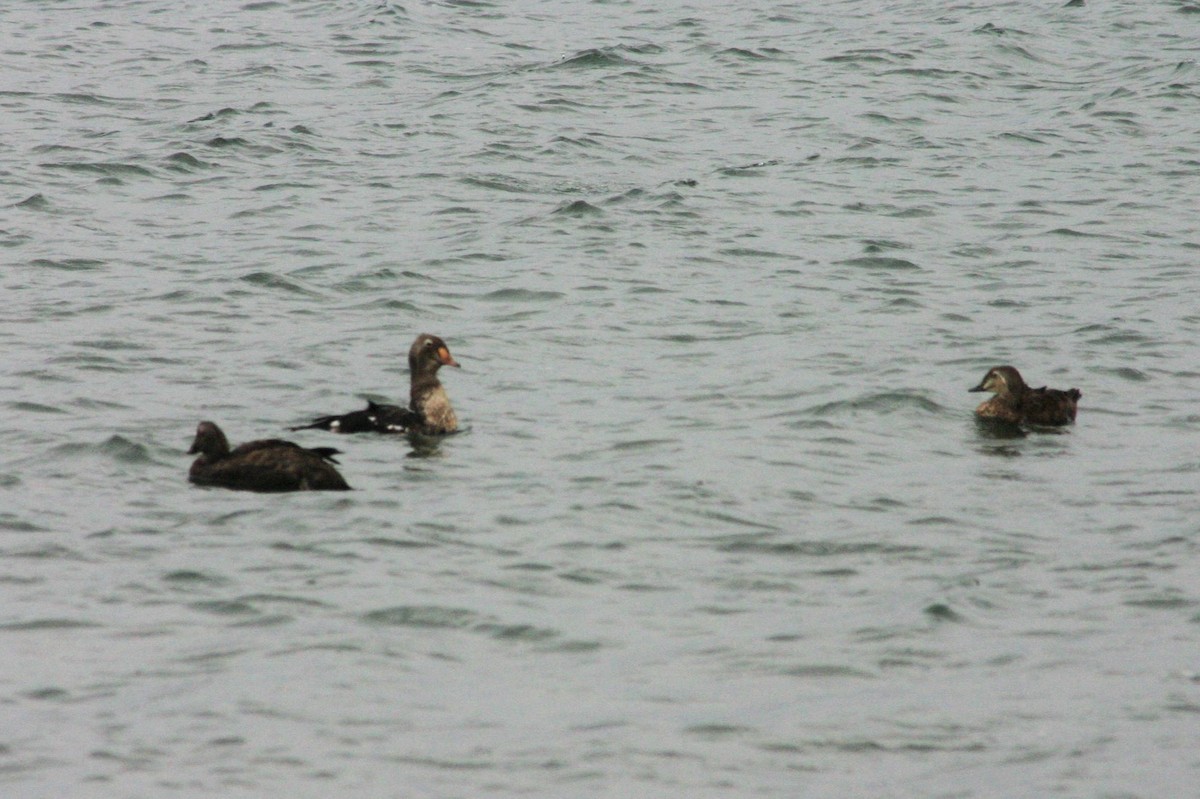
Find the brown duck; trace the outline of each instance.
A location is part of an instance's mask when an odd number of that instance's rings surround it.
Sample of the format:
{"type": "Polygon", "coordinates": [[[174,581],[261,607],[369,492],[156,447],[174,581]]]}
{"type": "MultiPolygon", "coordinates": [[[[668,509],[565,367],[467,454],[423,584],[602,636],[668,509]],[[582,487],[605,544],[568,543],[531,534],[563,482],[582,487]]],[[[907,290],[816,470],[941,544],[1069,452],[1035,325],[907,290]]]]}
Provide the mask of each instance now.
{"type": "Polygon", "coordinates": [[[408,354],[410,373],[410,405],[406,407],[368,402],[367,408],[341,415],[322,416],[308,424],[290,428],[296,430],[315,428],[341,433],[375,432],[426,435],[442,435],[457,431],[458,423],[447,394],[437,375],[442,366],[460,366],[452,356],[446,344],[440,337],[422,333],[415,340],[408,354]]]}
{"type": "Polygon", "coordinates": [[[200,454],[190,467],[189,480],[195,484],[218,486],[232,489],[265,492],[308,490],[350,490],[349,486],[332,464],[338,463],[333,456],[340,454],[338,450],[326,447],[307,449],[289,441],[274,439],[251,441],[231,450],[227,439],[216,423],[205,421],[198,425],[196,437],[188,454],[200,454]]]}
{"type": "Polygon", "coordinates": [[[979,419],[1006,423],[1048,426],[1067,425],[1075,420],[1078,400],[1083,396],[1076,387],[1065,391],[1043,387],[1034,389],[1027,386],[1017,369],[1011,366],[998,366],[989,370],[979,385],[969,390],[975,392],[992,391],[995,396],[979,405],[975,412],[979,419]]]}

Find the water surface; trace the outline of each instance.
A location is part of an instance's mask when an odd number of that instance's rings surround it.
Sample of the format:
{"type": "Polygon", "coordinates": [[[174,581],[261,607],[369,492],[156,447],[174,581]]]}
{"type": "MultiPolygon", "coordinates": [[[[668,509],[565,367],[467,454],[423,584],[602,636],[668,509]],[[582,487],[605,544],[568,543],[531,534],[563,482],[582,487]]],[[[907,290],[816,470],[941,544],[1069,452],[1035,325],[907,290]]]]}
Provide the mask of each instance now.
{"type": "Polygon", "coordinates": [[[1196,308],[1199,14],[1187,3],[742,4],[218,2],[201,6],[112,0],[97,4],[8,3],[0,10],[3,347],[0,516],[2,618],[0,777],[7,796],[684,796],[1181,797],[1196,784],[1200,731],[1196,308]],[[185,451],[199,419],[215,419],[235,441],[272,436],[314,415],[407,396],[407,345],[422,330],[443,335],[464,368],[444,377],[467,431],[425,451],[396,439],[294,433],[304,444],[340,447],[352,494],[264,496],[189,487],[185,451]],[[1032,383],[1083,390],[1078,425],[1006,439],[975,427],[969,388],[996,363],[1015,363],[1032,383]]]}

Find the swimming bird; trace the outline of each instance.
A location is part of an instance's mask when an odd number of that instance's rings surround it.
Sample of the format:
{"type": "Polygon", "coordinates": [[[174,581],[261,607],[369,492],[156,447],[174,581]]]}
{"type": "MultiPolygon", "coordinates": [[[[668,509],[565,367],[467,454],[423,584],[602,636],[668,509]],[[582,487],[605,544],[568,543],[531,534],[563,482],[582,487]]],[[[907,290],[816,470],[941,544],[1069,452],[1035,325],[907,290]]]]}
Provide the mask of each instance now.
{"type": "Polygon", "coordinates": [[[1043,387],[1034,389],[1027,386],[1016,368],[1009,366],[997,366],[989,370],[979,385],[968,390],[972,392],[992,391],[995,396],[980,404],[975,411],[976,416],[981,419],[1006,423],[1051,426],[1065,425],[1075,420],[1078,400],[1083,396],[1076,387],[1065,391],[1043,387]]]}
{"type": "Polygon", "coordinates": [[[189,470],[189,480],[195,484],[218,486],[238,490],[273,492],[304,490],[351,490],[349,486],[334,466],[339,450],[326,447],[307,449],[289,441],[273,439],[251,441],[231,450],[227,438],[218,426],[209,420],[199,423],[189,454],[200,454],[189,470]]]}
{"type": "Polygon", "coordinates": [[[410,373],[410,405],[406,407],[369,402],[366,409],[339,415],[330,415],[319,417],[309,424],[292,427],[292,431],[306,429],[322,429],[340,433],[376,432],[427,435],[442,435],[458,431],[458,422],[446,392],[436,375],[442,366],[460,367],[441,338],[430,334],[422,333],[415,340],[410,349],[408,357],[410,373]]]}

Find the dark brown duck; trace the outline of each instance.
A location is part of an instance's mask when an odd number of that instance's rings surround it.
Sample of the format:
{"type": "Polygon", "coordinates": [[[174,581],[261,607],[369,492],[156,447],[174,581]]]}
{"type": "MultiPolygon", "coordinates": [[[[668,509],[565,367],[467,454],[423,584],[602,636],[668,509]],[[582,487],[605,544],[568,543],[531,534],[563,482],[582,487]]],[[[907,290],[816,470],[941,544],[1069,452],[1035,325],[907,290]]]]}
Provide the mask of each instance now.
{"type": "Polygon", "coordinates": [[[232,489],[265,492],[308,490],[350,490],[349,486],[334,466],[338,450],[326,447],[307,449],[289,441],[274,439],[251,441],[231,450],[227,439],[216,423],[205,421],[198,425],[196,437],[188,454],[200,454],[190,467],[189,480],[195,484],[219,486],[232,489]]]}
{"type": "Polygon", "coordinates": [[[1078,400],[1083,396],[1076,387],[1065,391],[1043,387],[1034,389],[1027,386],[1017,369],[1011,366],[998,366],[989,370],[979,385],[969,390],[975,392],[992,391],[995,396],[980,404],[974,412],[979,419],[1006,423],[1048,426],[1067,425],[1075,420],[1078,400]]]}
{"type": "Polygon", "coordinates": [[[443,339],[429,334],[420,334],[410,349],[408,357],[410,372],[410,405],[406,407],[369,402],[366,409],[339,415],[322,416],[308,424],[290,428],[296,430],[315,428],[341,433],[375,432],[426,435],[442,435],[457,431],[458,423],[447,394],[437,375],[442,366],[459,367],[443,339]]]}

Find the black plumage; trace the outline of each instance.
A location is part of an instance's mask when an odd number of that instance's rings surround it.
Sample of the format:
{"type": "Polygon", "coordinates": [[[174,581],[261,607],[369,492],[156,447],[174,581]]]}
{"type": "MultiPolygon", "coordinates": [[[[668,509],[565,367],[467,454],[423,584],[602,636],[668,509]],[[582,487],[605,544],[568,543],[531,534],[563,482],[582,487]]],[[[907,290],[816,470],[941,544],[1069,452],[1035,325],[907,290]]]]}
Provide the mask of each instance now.
{"type": "Polygon", "coordinates": [[[274,492],[305,490],[351,490],[349,486],[334,466],[339,450],[328,447],[307,449],[293,442],[277,439],[256,440],[241,445],[231,450],[227,439],[216,423],[205,421],[198,424],[196,436],[188,454],[200,454],[189,470],[189,481],[201,485],[210,485],[239,490],[274,492]]]}

